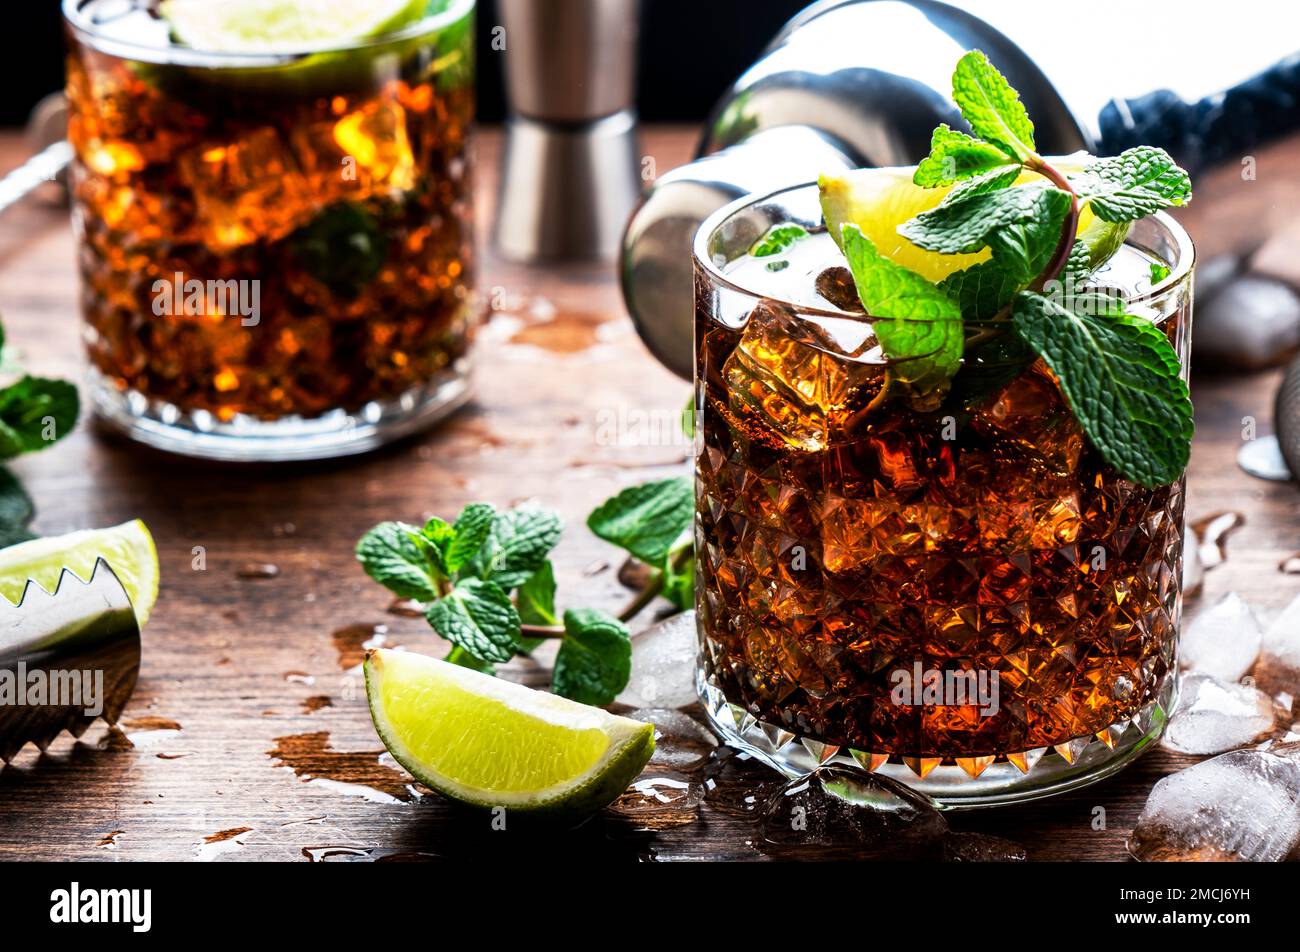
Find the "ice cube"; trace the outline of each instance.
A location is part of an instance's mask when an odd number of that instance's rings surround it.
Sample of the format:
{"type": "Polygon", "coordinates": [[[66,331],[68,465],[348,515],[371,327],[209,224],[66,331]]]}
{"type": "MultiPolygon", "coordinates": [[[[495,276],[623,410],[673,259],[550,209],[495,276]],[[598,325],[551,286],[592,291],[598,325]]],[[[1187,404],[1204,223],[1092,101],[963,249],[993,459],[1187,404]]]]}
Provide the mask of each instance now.
{"type": "Polygon", "coordinates": [[[1221,753],[1249,745],[1269,735],[1274,728],[1275,718],[1273,702],[1267,695],[1251,686],[1227,682],[1206,674],[1187,674],[1182,677],[1180,697],[1162,740],[1163,746],[1180,753],[1204,755],[1221,753]]]}
{"type": "Polygon", "coordinates": [[[1182,668],[1199,673],[1212,675],[1225,681],[1238,681],[1252,668],[1260,652],[1263,634],[1260,624],[1247,604],[1235,593],[1230,593],[1213,606],[1199,612],[1181,635],[1179,646],[1179,663],[1182,668]]]}
{"type": "Polygon", "coordinates": [[[821,766],[810,774],[788,782],[767,799],[759,825],[764,844],[791,855],[867,859],[941,859],[947,824],[931,799],[885,777],[841,765],[821,766]]]}
{"type": "Polygon", "coordinates": [[[1279,861],[1288,855],[1300,840],[1300,750],[1294,745],[1268,752],[1242,750],[1226,753],[1159,780],[1153,789],[1127,844],[1130,854],[1143,861],[1279,861]]]}
{"type": "Polygon", "coordinates": [[[805,451],[823,450],[850,424],[853,413],[865,406],[883,383],[883,367],[875,355],[874,338],[869,322],[845,318],[818,318],[799,316],[772,302],[762,302],[751,314],[741,339],[723,368],[732,410],[743,420],[752,420],[783,443],[805,451]]]}
{"type": "Polygon", "coordinates": [[[273,127],[262,127],[233,142],[204,144],[180,156],[178,163],[181,178],[192,191],[203,225],[205,242],[215,251],[227,251],[261,240],[277,240],[313,217],[320,206],[314,199],[288,147],[273,127]]]}
{"type": "Polygon", "coordinates": [[[1254,672],[1255,680],[1260,689],[1272,695],[1285,692],[1292,694],[1300,693],[1300,596],[1298,596],[1268,628],[1263,637],[1261,654],[1254,672]]]}
{"type": "Polygon", "coordinates": [[[702,767],[719,744],[717,737],[701,723],[682,711],[655,708],[634,710],[624,715],[632,719],[653,724],[655,729],[655,748],[651,761],[653,765],[684,771],[693,771],[702,767]]]}
{"type": "Polygon", "coordinates": [[[1027,858],[1027,853],[1024,847],[1018,843],[999,837],[976,833],[950,833],[944,839],[944,862],[1024,862],[1027,858]]]}
{"type": "Polygon", "coordinates": [[[345,115],[334,126],[334,138],[344,156],[354,159],[358,176],[365,176],[371,189],[405,191],[413,188],[416,181],[416,167],[407,131],[405,111],[396,101],[379,99],[345,115]]]}
{"type": "Polygon", "coordinates": [[[1022,374],[1008,383],[983,404],[973,415],[972,424],[978,430],[1001,438],[1013,444],[1028,455],[1046,464],[1055,472],[1065,475],[1075,472],[1082,455],[1085,441],[1081,427],[1066,405],[1055,383],[1042,373],[1032,371],[1022,374]]]}
{"type": "Polygon", "coordinates": [[[417,170],[407,132],[405,112],[396,102],[380,101],[370,103],[339,118],[298,125],[290,132],[290,139],[296,156],[314,192],[323,203],[342,200],[360,201],[378,192],[410,190],[416,184],[417,170]]]}
{"type": "Polygon", "coordinates": [[[632,666],[628,683],[617,699],[618,703],[640,708],[675,708],[694,703],[697,698],[695,686],[695,663],[698,646],[695,610],[677,614],[633,636],[632,666]]]}

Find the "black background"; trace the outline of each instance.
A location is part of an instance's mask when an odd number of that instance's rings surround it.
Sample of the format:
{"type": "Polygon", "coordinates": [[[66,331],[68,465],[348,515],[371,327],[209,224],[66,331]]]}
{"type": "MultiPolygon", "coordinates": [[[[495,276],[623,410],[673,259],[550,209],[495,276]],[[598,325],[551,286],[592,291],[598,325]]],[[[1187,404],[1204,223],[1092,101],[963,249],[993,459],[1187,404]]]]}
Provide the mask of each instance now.
{"type": "MultiPolygon", "coordinates": [[[[754,60],[783,23],[812,0],[643,0],[640,69],[638,104],[643,119],[651,121],[693,121],[703,119],[727,86],[754,60]]],[[[5,35],[0,40],[0,125],[22,125],[36,101],[63,84],[63,43],[59,0],[11,0],[4,12],[5,35]]],[[[478,27],[480,87],[479,117],[483,122],[499,121],[504,111],[501,78],[501,53],[490,51],[491,27],[499,22],[495,0],[479,0],[478,27]]]]}

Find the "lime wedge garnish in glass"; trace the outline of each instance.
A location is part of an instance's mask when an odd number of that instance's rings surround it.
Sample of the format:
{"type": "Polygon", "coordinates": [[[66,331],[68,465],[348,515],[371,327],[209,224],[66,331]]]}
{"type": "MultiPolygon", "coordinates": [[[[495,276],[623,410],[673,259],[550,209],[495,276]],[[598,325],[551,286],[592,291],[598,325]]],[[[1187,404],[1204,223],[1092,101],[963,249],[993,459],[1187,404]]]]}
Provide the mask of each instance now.
{"type": "Polygon", "coordinates": [[[221,0],[165,0],[160,9],[176,37],[185,45],[202,51],[240,53],[285,53],[382,36],[396,32],[420,20],[429,7],[429,0],[221,0]]]}
{"type": "Polygon", "coordinates": [[[444,795],[477,806],[556,814],[583,814],[602,808],[619,796],[646,765],[654,749],[653,726],[415,653],[379,649],[370,654],[365,664],[367,692],[375,729],[393,757],[421,782],[444,795]]]}
{"type": "Polygon", "coordinates": [[[56,590],[63,570],[68,569],[85,582],[91,578],[97,559],[104,557],[129,595],[139,623],[143,626],[149,617],[158,595],[159,573],[157,554],[151,535],[142,521],[136,520],[111,528],[79,531],[60,536],[40,538],[17,544],[0,550],[0,594],[16,605],[30,579],[52,594],[56,590]]]}
{"type": "MultiPolygon", "coordinates": [[[[856,170],[822,177],[819,181],[823,217],[832,237],[838,244],[842,225],[849,222],[858,226],[884,256],[937,284],[949,275],[990,258],[988,248],[973,254],[941,254],[920,248],[898,234],[897,227],[920,213],[936,207],[953,187],[922,188],[911,181],[916,167],[887,167],[856,170]]],[[[1093,269],[1115,254],[1127,235],[1131,223],[1108,223],[1097,218],[1088,205],[1081,212],[1077,233],[1088,244],[1093,269]]],[[[1087,155],[1079,154],[1049,161],[1063,173],[1080,171],[1091,159],[1087,155]]],[[[1042,177],[1027,171],[1021,174],[1013,187],[1033,181],[1042,181],[1042,177]]]]}

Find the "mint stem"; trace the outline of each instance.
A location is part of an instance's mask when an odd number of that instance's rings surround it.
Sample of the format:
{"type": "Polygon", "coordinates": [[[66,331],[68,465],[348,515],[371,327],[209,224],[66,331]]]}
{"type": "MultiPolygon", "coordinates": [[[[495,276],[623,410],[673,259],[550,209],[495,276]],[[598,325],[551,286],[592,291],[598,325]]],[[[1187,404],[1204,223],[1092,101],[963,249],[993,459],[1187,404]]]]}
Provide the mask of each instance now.
{"type": "MultiPolygon", "coordinates": [[[[1080,212],[1078,195],[1066,177],[1057,169],[1041,157],[1036,155],[1025,163],[1025,167],[1044,176],[1057,188],[1068,193],[1070,197],[1070,209],[1063,223],[1061,235],[1052,257],[1041,273],[1027,286],[1027,290],[1041,294],[1046,285],[1058,277],[1067,264],[1077,231],[1080,212]]],[[[1004,333],[1008,325],[1013,304],[1008,304],[989,320],[987,326],[966,341],[965,350],[969,352],[1004,333]]]]}
{"type": "Polygon", "coordinates": [[[1040,157],[1036,156],[1026,164],[1028,168],[1046,177],[1054,186],[1070,195],[1070,209],[1063,224],[1061,237],[1052,257],[1043,271],[1029,286],[1029,290],[1040,293],[1048,283],[1057,278],[1067,264],[1078,226],[1080,211],[1077,193],[1064,175],[1058,170],[1040,157]]]}
{"type": "MultiPolygon", "coordinates": [[[[646,585],[640,589],[618,614],[618,619],[623,622],[628,622],[637,615],[661,593],[665,585],[666,575],[663,571],[656,571],[646,585]]],[[[522,636],[537,638],[562,638],[565,634],[565,629],[561,626],[554,626],[522,624],[520,630],[522,636]]],[[[681,571],[693,555],[693,547],[686,546],[674,554],[671,564],[673,571],[681,571]]]]}

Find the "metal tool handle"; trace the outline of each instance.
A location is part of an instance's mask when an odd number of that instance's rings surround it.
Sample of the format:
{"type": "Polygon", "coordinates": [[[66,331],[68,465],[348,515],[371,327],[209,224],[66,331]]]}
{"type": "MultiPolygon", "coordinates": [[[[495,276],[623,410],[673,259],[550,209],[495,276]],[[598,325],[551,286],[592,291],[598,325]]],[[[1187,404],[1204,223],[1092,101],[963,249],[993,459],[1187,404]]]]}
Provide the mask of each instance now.
{"type": "Polygon", "coordinates": [[[71,144],[66,141],[58,141],[48,146],[0,179],[0,213],[45,183],[55,181],[63,170],[70,164],[74,153],[71,144]]]}

